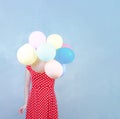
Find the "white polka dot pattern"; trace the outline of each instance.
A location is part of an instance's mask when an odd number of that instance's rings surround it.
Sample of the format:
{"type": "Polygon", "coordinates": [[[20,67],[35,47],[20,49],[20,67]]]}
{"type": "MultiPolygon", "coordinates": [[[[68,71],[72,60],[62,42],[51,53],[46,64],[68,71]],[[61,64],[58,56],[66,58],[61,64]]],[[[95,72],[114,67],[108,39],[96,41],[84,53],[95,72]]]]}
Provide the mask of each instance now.
{"type": "Polygon", "coordinates": [[[32,81],[32,87],[29,95],[27,107],[26,114],[26,119],[58,119],[58,111],[56,98],[54,90],[54,86],[55,80],[46,75],[45,72],[41,73],[36,72],[30,67],[32,66],[27,66],[26,68],[28,69],[30,73],[32,78],[31,77],[32,81]]]}

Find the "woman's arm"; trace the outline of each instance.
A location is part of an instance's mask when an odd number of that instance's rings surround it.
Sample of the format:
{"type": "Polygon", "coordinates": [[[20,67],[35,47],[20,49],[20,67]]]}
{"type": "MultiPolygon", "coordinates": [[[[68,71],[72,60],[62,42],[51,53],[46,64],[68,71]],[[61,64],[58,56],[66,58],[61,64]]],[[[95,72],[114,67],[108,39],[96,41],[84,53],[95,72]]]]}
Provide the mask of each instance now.
{"type": "Polygon", "coordinates": [[[25,102],[23,106],[21,108],[20,106],[19,113],[22,114],[26,108],[29,94],[30,88],[30,81],[31,77],[29,72],[26,68],[25,76],[25,80],[24,93],[24,98],[25,102]]]}
{"type": "Polygon", "coordinates": [[[27,105],[28,98],[30,89],[30,81],[31,77],[29,72],[26,68],[25,77],[25,82],[24,91],[24,95],[25,105],[27,105]]]}

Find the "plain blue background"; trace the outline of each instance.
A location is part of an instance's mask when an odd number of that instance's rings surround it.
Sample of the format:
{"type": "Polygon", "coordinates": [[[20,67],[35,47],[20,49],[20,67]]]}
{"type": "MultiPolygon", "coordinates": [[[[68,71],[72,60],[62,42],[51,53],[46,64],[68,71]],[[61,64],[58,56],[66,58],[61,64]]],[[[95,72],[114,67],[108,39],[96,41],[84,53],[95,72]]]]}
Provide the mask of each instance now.
{"type": "Polygon", "coordinates": [[[55,88],[58,101],[59,111],[59,119],[120,119],[120,1],[118,0],[19,0],[21,1],[13,0],[0,0],[0,119],[24,119],[26,115],[18,115],[18,108],[24,104],[24,73],[25,67],[18,62],[16,57],[16,53],[19,47],[28,42],[28,37],[32,31],[38,30],[44,32],[47,36],[54,33],[60,34],[63,38],[65,43],[68,43],[73,49],[76,55],[75,60],[71,63],[66,66],[66,71],[63,77],[56,80],[55,88]]]}

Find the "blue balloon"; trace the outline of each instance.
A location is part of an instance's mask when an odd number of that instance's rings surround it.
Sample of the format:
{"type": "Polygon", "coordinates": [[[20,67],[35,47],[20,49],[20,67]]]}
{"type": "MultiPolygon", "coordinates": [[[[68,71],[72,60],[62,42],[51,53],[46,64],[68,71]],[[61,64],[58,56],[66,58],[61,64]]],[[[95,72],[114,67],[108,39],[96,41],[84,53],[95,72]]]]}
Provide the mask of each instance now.
{"type": "Polygon", "coordinates": [[[55,59],[62,64],[66,64],[70,63],[74,60],[75,56],[75,55],[72,49],[68,48],[64,48],[66,47],[57,49],[55,59]]]}

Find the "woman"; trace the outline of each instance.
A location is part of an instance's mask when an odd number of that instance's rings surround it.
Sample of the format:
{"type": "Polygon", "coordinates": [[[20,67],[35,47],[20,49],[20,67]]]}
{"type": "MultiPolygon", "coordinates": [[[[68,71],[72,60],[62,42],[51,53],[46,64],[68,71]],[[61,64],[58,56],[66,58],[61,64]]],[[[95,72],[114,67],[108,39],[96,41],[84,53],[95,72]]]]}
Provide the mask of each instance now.
{"type": "Polygon", "coordinates": [[[54,86],[55,80],[54,78],[50,78],[44,71],[44,68],[41,68],[42,70],[38,72],[37,69],[40,69],[37,67],[42,66],[44,66],[44,63],[42,63],[42,65],[39,63],[41,65],[26,66],[25,84],[25,103],[21,108],[20,106],[19,113],[22,114],[26,108],[26,119],[58,119],[58,111],[56,98],[54,90],[54,86]],[[30,86],[31,82],[32,84],[31,89],[30,86]]]}

